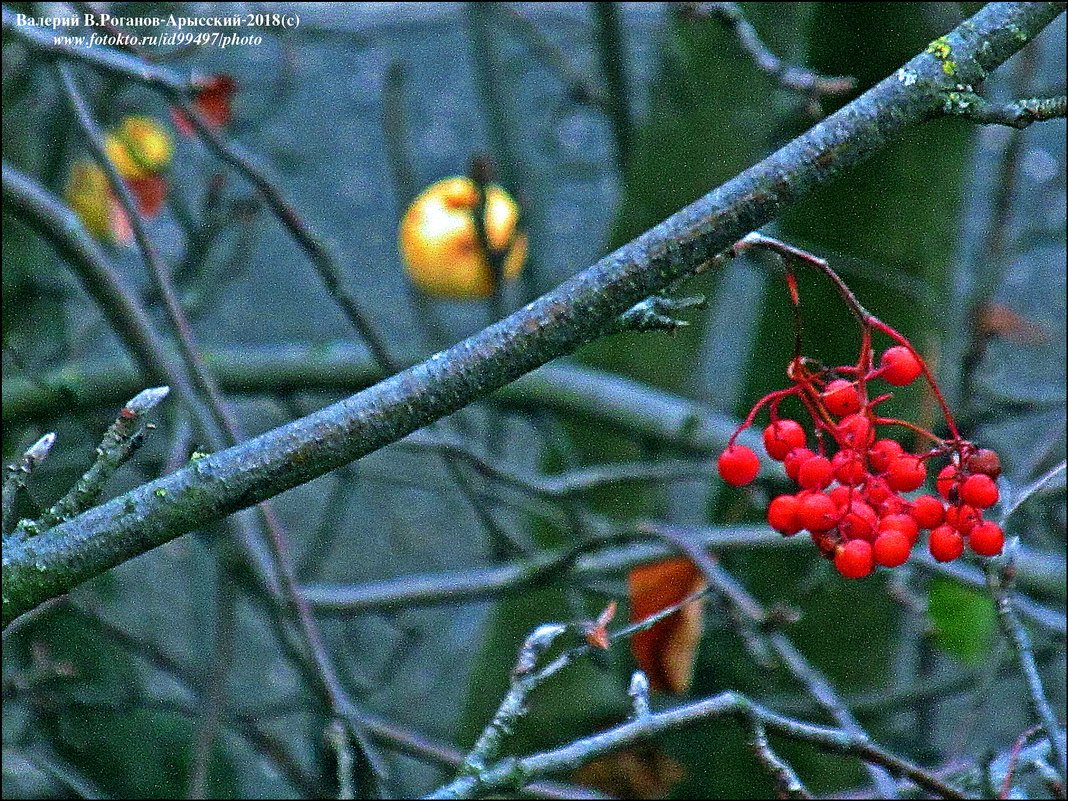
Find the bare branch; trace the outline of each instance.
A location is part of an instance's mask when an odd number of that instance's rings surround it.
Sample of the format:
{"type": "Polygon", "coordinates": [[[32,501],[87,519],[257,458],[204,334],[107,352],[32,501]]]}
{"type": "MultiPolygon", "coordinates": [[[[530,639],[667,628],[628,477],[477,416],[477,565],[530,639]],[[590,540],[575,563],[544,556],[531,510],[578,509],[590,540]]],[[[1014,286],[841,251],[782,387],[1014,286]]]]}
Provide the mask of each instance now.
{"type": "Polygon", "coordinates": [[[144,390],[128,402],[108,429],[96,450],[95,462],[78,480],[71,489],[36,521],[23,521],[15,531],[27,535],[34,535],[78,514],[96,503],[110,478],[141,446],[148,431],[153,427],[146,419],[146,415],[156,407],[169,393],[169,387],[158,387],[144,390]]]}
{"type": "Polygon", "coordinates": [[[6,466],[2,489],[2,524],[4,535],[10,530],[10,525],[13,521],[15,506],[18,490],[25,488],[26,482],[33,472],[47,457],[56,439],[55,432],[49,432],[41,437],[25,451],[19,461],[6,466]]]}
{"type": "Polygon", "coordinates": [[[812,797],[799,778],[793,768],[774,752],[769,743],[765,726],[759,718],[754,718],[752,722],[752,736],[750,742],[750,746],[757,758],[773,778],[778,790],[778,797],[784,799],[806,799],[812,797]]]}
{"type": "Polygon", "coordinates": [[[947,115],[960,117],[981,124],[996,124],[1021,129],[1029,127],[1032,123],[1066,117],[1068,110],[1068,97],[1064,96],[1048,98],[1031,98],[1005,103],[990,102],[973,91],[947,91],[943,111],[947,115]]]}
{"type": "Polygon", "coordinates": [[[1016,614],[1011,595],[1014,572],[1014,553],[1019,539],[1014,539],[1006,547],[1002,556],[991,561],[987,570],[987,580],[995,603],[1002,632],[1010,642],[1016,654],[1027,685],[1032,714],[1048,736],[1057,762],[1056,766],[1062,787],[1065,787],[1066,765],[1066,749],[1063,731],[1048,700],[1036,663],[1030,637],[1016,614]]]}
{"type": "Polygon", "coordinates": [[[740,45],[750,57],[758,68],[776,80],[785,89],[812,95],[839,95],[849,93],[856,85],[855,79],[848,76],[823,76],[811,70],[790,65],[778,57],[764,44],[755,28],[746,18],[739,5],[733,2],[700,2],[685,4],[685,13],[699,17],[707,17],[717,20],[732,32],[740,45]]]}
{"type": "Polygon", "coordinates": [[[788,738],[813,745],[820,750],[856,757],[870,764],[877,765],[896,775],[908,778],[924,789],[942,798],[961,799],[968,797],[931,773],[882,749],[865,738],[851,735],[841,730],[819,726],[778,715],[736,692],[724,692],[711,698],[642,717],[586,738],[579,739],[558,748],[524,757],[501,759],[476,775],[458,777],[425,797],[434,799],[475,798],[501,791],[516,790],[538,776],[573,770],[604,754],[708,720],[732,718],[746,724],[754,720],[759,721],[767,730],[788,738]]]}

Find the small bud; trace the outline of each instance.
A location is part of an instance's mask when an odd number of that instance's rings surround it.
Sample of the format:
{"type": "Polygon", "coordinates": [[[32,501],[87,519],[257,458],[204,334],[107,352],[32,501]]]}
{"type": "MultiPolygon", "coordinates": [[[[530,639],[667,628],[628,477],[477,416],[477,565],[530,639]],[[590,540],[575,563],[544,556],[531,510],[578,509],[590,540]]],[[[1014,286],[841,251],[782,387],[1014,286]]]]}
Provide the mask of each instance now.
{"type": "Polygon", "coordinates": [[[162,400],[166,398],[170,391],[169,386],[162,386],[153,388],[145,389],[128,402],[124,408],[137,415],[143,414],[158,405],[162,400]]]}
{"type": "Polygon", "coordinates": [[[632,700],[635,717],[641,718],[649,714],[649,695],[650,687],[648,678],[643,671],[637,670],[632,675],[628,690],[628,694],[632,700]]]}
{"type": "Polygon", "coordinates": [[[520,651],[516,666],[513,672],[515,676],[523,676],[533,671],[541,654],[545,652],[559,636],[566,631],[567,627],[561,624],[544,624],[535,628],[525,641],[520,651]]]}
{"type": "Polygon", "coordinates": [[[41,463],[48,455],[55,442],[56,438],[55,432],[49,432],[41,437],[24,452],[24,456],[31,468],[41,463]]]}

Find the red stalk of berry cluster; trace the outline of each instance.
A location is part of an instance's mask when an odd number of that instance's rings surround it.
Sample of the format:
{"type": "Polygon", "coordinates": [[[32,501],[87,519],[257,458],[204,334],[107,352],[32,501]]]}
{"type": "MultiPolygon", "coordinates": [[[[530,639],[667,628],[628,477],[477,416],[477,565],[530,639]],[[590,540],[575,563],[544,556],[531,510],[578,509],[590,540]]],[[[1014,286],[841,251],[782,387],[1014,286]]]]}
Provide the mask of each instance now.
{"type": "Polygon", "coordinates": [[[867,576],[878,565],[891,568],[905,563],[922,530],[929,530],[928,548],[937,561],[950,561],[961,556],[967,543],[980,556],[994,556],[1002,551],[1005,536],[998,524],[983,520],[983,511],[997,503],[1000,462],[997,454],[962,438],[941,390],[924,359],[906,337],[867,311],[827,262],[791,246],[759,234],[751,234],[734,246],[734,254],[753,248],[768,249],[783,257],[795,324],[795,353],[785,372],[792,386],[769,393],[757,402],[730,439],[718,462],[720,477],[733,486],[743,486],[756,478],[760,460],[750,448],[735,443],[739,434],[754,423],[762,408],[769,406],[769,422],[762,435],[768,456],[783,463],[788,476],[799,485],[797,493],[776,496],[767,509],[768,524],[787,537],[806,529],[819,550],[847,579],[867,576]],[[816,267],[831,280],[861,328],[860,346],[856,364],[827,367],[802,354],[801,299],[792,268],[798,263],[816,267]],[[946,440],[912,421],[877,415],[876,406],[893,396],[889,391],[869,399],[869,384],[881,381],[893,387],[909,386],[922,375],[938,403],[950,436],[946,440]],[[928,450],[911,454],[894,439],[879,436],[879,427],[901,427],[934,444],[928,450]],[[783,399],[796,398],[807,415],[817,449],[808,448],[809,436],[801,422],[778,416],[783,399]],[[911,495],[926,483],[928,462],[943,458],[949,459],[935,480],[936,494],[911,495]],[[892,340],[876,367],[872,339],[876,331],[892,340]]]}

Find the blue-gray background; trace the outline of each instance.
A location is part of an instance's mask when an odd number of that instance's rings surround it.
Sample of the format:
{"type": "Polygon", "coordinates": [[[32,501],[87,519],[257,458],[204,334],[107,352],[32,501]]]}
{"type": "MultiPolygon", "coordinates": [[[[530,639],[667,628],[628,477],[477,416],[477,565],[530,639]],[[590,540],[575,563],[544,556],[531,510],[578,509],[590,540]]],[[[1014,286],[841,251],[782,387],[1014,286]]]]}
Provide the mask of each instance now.
{"type": "MultiPolygon", "coordinates": [[[[398,355],[412,359],[434,347],[407,289],[396,248],[395,227],[411,192],[441,177],[465,172],[474,154],[491,153],[523,202],[532,253],[527,276],[509,300],[544,291],[766,154],[811,124],[803,102],[757,71],[728,34],[711,21],[683,21],[661,4],[623,4],[624,64],[632,126],[628,167],[620,172],[611,118],[573,96],[566,81],[541,59],[511,14],[531,21],[584,79],[601,88],[596,17],[588,3],[510,4],[474,10],[461,4],[302,4],[297,31],[265,34],[262,46],[196,52],[174,68],[234,74],[239,86],[231,135],[262,158],[312,226],[336,246],[348,282],[398,355]],[[473,37],[480,23],[490,31],[489,93],[480,87],[473,37]],[[397,147],[413,181],[398,185],[397,147]]],[[[929,352],[972,434],[1002,450],[1009,481],[1021,486],[1064,457],[1065,257],[1064,122],[1041,124],[1021,134],[952,121],[924,127],[788,214],[775,231],[830,258],[869,307],[929,352]],[[993,337],[964,398],[959,395],[969,307],[983,296],[1027,319],[1029,337],[993,337]],[[993,227],[1004,226],[1001,252],[989,250],[993,227]],[[999,204],[1009,170],[1015,187],[999,204]]],[[[1007,746],[1028,724],[1018,681],[991,678],[1002,653],[984,602],[938,584],[917,584],[930,617],[916,616],[888,598],[883,578],[843,586],[808,552],[739,557],[727,563],[760,597],[799,605],[798,644],[851,700],[879,740],[930,762],[1007,746]],[[878,702],[879,691],[942,682],[953,686],[933,711],[878,702]]],[[[32,671],[31,642],[44,643],[50,660],[73,663],[75,677],[46,688],[53,705],[25,693],[5,700],[4,797],[61,795],[57,764],[109,795],[156,796],[185,793],[195,696],[158,666],[71,615],[43,619],[4,659],[5,677],[32,671]]],[[[594,610],[623,585],[608,583],[591,597],[552,588],[507,600],[327,621],[330,648],[354,697],[382,714],[450,742],[466,746],[496,706],[523,633],[539,622],[594,610]]],[[[393,447],[288,494],[278,501],[307,580],[351,582],[488,563],[489,548],[468,506],[432,455],[393,447]]],[[[711,300],[681,335],[616,338],[587,348],[577,358],[740,414],[762,393],[781,385],[792,340],[783,287],[766,265],[742,260],[692,286],[711,300]]],[[[203,347],[348,341],[353,336],[299,249],[265,210],[230,218],[203,267],[183,282],[203,347]]],[[[872,84],[975,9],[971,4],[799,4],[743,4],[770,46],[789,60],[872,84]]],[[[210,666],[218,568],[203,540],[187,536],[93,582],[76,594],[107,618],[199,675],[210,666]]],[[[119,350],[103,323],[46,247],[4,216],[4,379],[24,378],[119,350]]],[[[305,770],[330,787],[322,717],[256,606],[242,598],[228,698],[282,739],[305,770]]],[[[25,63],[4,43],[4,156],[61,192],[71,160],[85,153],[46,68],[25,63]]],[[[770,791],[733,727],[723,724],[672,737],[644,762],[678,795],[759,796],[770,791]]],[[[517,750],[549,745],[617,718],[624,711],[628,656],[619,654],[608,667],[584,667],[539,697],[514,745],[517,750]]],[[[718,493],[711,474],[664,489],[597,496],[597,510],[624,519],[645,513],[698,524],[760,517],[735,494],[718,493]]],[[[729,629],[713,620],[699,655],[695,695],[731,686],[814,717],[786,678],[755,666],[729,629]]],[[[282,773],[226,718],[212,773],[213,793],[257,797],[295,792],[282,773]]],[[[1064,18],[992,81],[988,92],[1002,98],[1064,91],[1064,18]]],[[[806,275],[807,339],[818,356],[849,361],[857,332],[827,286],[806,275]]],[[[65,485],[81,468],[110,411],[88,420],[40,421],[60,431],[59,454],[42,469],[41,495],[65,485]]],[[[581,461],[672,457],[668,452],[566,421],[561,434],[581,461]]],[[[105,125],[128,113],[167,114],[158,97],[78,71],[105,125]]],[[[172,183],[186,209],[199,210],[208,180],[225,169],[194,142],[179,139],[172,183]]],[[[529,471],[553,466],[529,421],[475,414],[474,426],[505,425],[507,457],[529,471]]],[[[239,400],[246,427],[256,433],[330,399],[306,392],[287,399],[239,400]]],[[[860,783],[863,773],[808,750],[783,748],[816,791],[860,783]]],[[[1065,518],[1062,500],[1024,516],[1017,535],[1063,559],[1065,518]]],[[[450,342],[482,327],[491,313],[483,303],[430,303],[450,342]]],[[[158,472],[183,425],[173,414],[115,491],[158,472]]],[[[570,541],[523,511],[504,508],[499,519],[533,548],[570,541]]],[[[441,778],[435,770],[396,756],[391,791],[419,792],[441,778]]],[[[151,225],[162,254],[178,262],[186,247],[173,207],[151,225]]],[[[136,252],[112,251],[131,284],[146,286],[136,252]]],[[[4,428],[5,458],[46,428],[4,428]]],[[[231,174],[223,195],[242,209],[254,195],[231,174]]],[[[1063,646],[1040,641],[1052,676],[1063,675],[1063,646]]],[[[1064,709],[1064,681],[1051,682],[1056,705],[1064,709]]],[[[897,410],[913,411],[918,399],[903,392],[897,410]]]]}

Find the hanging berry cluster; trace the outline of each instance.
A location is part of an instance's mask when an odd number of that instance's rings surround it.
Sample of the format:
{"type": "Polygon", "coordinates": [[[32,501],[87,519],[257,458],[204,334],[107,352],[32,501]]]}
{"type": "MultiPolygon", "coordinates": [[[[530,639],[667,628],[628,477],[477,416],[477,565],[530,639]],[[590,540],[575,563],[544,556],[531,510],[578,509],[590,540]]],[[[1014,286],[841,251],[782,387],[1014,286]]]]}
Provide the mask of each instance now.
{"type": "Polygon", "coordinates": [[[770,421],[763,431],[764,449],[772,459],[782,462],[788,477],[798,485],[797,493],[779,495],[767,506],[768,525],[788,537],[806,529],[819,550],[847,579],[868,576],[877,565],[892,568],[905,564],[922,531],[928,530],[928,548],[935,559],[946,563],[961,556],[967,544],[976,555],[995,556],[1004,548],[1004,532],[996,523],[983,520],[983,512],[999,501],[1000,459],[995,451],[980,448],[961,437],[942,394],[924,360],[904,336],[866,311],[825,261],[762,235],[751,234],[735,246],[735,252],[754,247],[770,249],[784,257],[787,283],[794,309],[795,353],[785,372],[792,385],[762,397],[732,436],[718,461],[719,475],[731,486],[742,486],[756,479],[760,461],[752,449],[735,442],[740,433],[752,425],[761,409],[768,406],[770,421]],[[792,268],[798,261],[816,266],[831,279],[861,327],[860,351],[855,364],[827,367],[801,354],[800,300],[792,268]],[[880,415],[878,407],[893,395],[887,389],[911,385],[922,375],[943,413],[949,437],[942,438],[912,422],[880,415]],[[812,436],[799,421],[780,416],[780,404],[789,397],[797,400],[809,422],[812,436]],[[913,454],[888,433],[895,429],[909,432],[927,449],[913,454]],[[876,365],[871,336],[878,331],[895,343],[882,352],[876,365]],[[934,480],[936,494],[905,495],[920,490],[937,464],[944,462],[934,480]]]}

